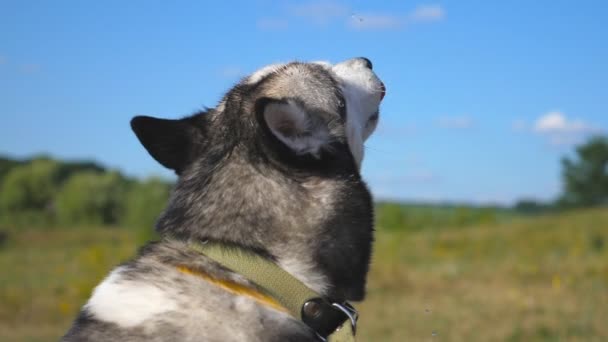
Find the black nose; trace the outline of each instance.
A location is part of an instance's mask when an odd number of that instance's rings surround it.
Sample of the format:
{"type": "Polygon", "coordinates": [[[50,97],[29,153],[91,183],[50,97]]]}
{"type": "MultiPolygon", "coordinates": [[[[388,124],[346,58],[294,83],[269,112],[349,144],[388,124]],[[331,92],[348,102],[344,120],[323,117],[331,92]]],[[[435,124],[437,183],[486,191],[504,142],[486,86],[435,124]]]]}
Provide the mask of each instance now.
{"type": "Polygon", "coordinates": [[[364,64],[367,68],[371,70],[373,69],[373,65],[371,61],[367,58],[363,57],[359,57],[359,58],[364,64]]]}

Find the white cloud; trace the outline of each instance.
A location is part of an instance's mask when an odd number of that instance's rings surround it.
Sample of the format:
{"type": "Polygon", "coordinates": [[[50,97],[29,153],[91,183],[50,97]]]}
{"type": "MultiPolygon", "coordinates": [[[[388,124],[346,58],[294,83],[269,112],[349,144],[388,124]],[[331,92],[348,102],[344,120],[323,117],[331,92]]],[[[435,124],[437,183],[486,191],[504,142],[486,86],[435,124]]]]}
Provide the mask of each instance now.
{"type": "Polygon", "coordinates": [[[349,14],[349,7],[333,1],[312,1],[314,2],[302,3],[297,5],[291,6],[289,11],[292,15],[303,18],[310,21],[316,25],[323,26],[327,25],[333,20],[337,18],[344,17],[349,14]]]}
{"type": "Polygon", "coordinates": [[[431,22],[440,21],[445,18],[446,12],[444,8],[440,5],[420,5],[413,10],[407,17],[408,21],[415,22],[431,22]]]}
{"type": "Polygon", "coordinates": [[[306,2],[294,3],[287,6],[285,15],[280,18],[264,18],[260,19],[256,22],[258,29],[273,30],[286,29],[295,17],[319,27],[324,27],[336,22],[342,22],[348,28],[356,30],[392,30],[401,29],[407,26],[422,23],[436,22],[444,19],[446,15],[445,9],[440,5],[420,5],[408,13],[390,13],[386,12],[368,13],[360,13],[349,6],[339,2],[331,0],[318,0],[306,2]]]}
{"type": "Polygon", "coordinates": [[[231,79],[240,77],[244,76],[244,72],[240,67],[236,66],[226,66],[219,70],[219,75],[224,78],[231,79]]]}
{"type": "Polygon", "coordinates": [[[535,131],[542,133],[567,132],[589,132],[595,130],[595,128],[581,120],[573,120],[569,119],[562,113],[558,111],[553,111],[541,116],[536,122],[534,127],[535,131]]]}
{"type": "Polygon", "coordinates": [[[598,133],[602,130],[599,127],[592,125],[580,119],[573,119],[569,118],[563,113],[559,111],[552,111],[543,115],[536,120],[532,128],[534,132],[547,138],[552,145],[569,145],[577,143],[590,134],[598,133]]]}
{"type": "Polygon", "coordinates": [[[282,30],[287,29],[289,25],[288,20],[279,18],[262,18],[258,20],[257,19],[256,25],[259,29],[266,30],[282,30]]]}
{"type": "Polygon", "coordinates": [[[375,29],[396,29],[402,27],[405,23],[403,18],[394,15],[384,14],[352,14],[348,22],[348,26],[351,28],[360,30],[375,29]]]}
{"type": "Polygon", "coordinates": [[[525,120],[521,119],[517,119],[513,121],[511,127],[515,132],[523,132],[527,131],[528,127],[528,125],[525,120]]]}
{"type": "Polygon", "coordinates": [[[419,23],[425,23],[441,21],[445,18],[446,12],[441,5],[425,5],[416,7],[414,10],[404,15],[399,15],[386,13],[366,14],[352,14],[348,23],[348,27],[359,30],[376,30],[399,29],[419,23]]]}
{"type": "Polygon", "coordinates": [[[41,65],[39,64],[34,63],[31,63],[27,64],[23,64],[19,66],[19,69],[24,73],[29,74],[33,74],[39,72],[41,69],[41,65]]]}
{"type": "Polygon", "coordinates": [[[402,138],[408,136],[415,135],[419,130],[417,125],[413,123],[405,123],[401,124],[392,122],[386,122],[381,119],[381,120],[376,132],[376,135],[387,137],[393,137],[402,138]]]}
{"type": "Polygon", "coordinates": [[[439,127],[451,129],[467,129],[473,127],[473,121],[470,117],[466,116],[445,116],[437,119],[436,122],[439,127]]]}

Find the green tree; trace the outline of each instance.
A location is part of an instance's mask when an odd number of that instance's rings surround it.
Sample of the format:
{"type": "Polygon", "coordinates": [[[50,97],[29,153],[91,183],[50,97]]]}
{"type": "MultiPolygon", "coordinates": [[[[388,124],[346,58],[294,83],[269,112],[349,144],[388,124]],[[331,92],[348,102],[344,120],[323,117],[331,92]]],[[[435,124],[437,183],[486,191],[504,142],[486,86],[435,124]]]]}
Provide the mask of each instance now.
{"type": "Polygon", "coordinates": [[[576,148],[576,158],[563,158],[562,163],[563,170],[562,174],[564,186],[564,190],[562,195],[557,204],[564,206],[592,206],[608,203],[608,137],[597,136],[592,138],[587,142],[581,145],[576,148]]]}
{"type": "Polygon", "coordinates": [[[536,214],[546,212],[550,210],[550,206],[547,204],[535,199],[528,198],[524,198],[517,201],[513,207],[513,209],[519,213],[526,214],[536,214]]]}
{"type": "Polygon", "coordinates": [[[23,162],[6,157],[2,156],[0,156],[0,187],[5,175],[6,175],[14,168],[23,164],[23,162]]]}
{"type": "Polygon", "coordinates": [[[139,238],[144,241],[154,238],[154,228],[156,221],[167,204],[171,188],[170,184],[158,178],[153,177],[142,182],[134,184],[130,189],[127,195],[126,208],[123,222],[125,226],[136,229],[140,233],[139,238]]]}
{"type": "Polygon", "coordinates": [[[5,176],[0,187],[0,212],[3,220],[12,223],[41,223],[45,221],[51,220],[54,212],[54,197],[59,185],[59,165],[55,161],[45,158],[40,158],[27,163],[13,167],[5,176]]]}
{"type": "Polygon", "coordinates": [[[126,210],[124,221],[125,225],[138,228],[146,228],[153,229],[156,220],[166,205],[169,197],[170,185],[158,178],[150,178],[140,183],[136,183],[129,191],[127,195],[126,210]]]}
{"type": "Polygon", "coordinates": [[[100,173],[92,171],[85,171],[72,174],[67,180],[57,195],[56,205],[58,218],[61,223],[68,224],[112,225],[118,223],[122,218],[124,213],[126,189],[128,185],[126,180],[117,172],[113,172],[100,173]]]}

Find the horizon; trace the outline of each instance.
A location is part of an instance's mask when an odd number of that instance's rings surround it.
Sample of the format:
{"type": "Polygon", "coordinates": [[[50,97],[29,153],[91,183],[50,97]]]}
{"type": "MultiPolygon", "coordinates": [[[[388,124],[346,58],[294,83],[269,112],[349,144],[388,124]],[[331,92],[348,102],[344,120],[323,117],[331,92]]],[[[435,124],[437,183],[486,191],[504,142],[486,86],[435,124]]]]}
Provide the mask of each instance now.
{"type": "Polygon", "coordinates": [[[265,65],[279,61],[300,60],[328,60],[334,63],[356,56],[369,57],[388,90],[381,109],[379,127],[367,144],[362,173],[377,200],[388,199],[424,203],[462,203],[511,205],[521,199],[554,200],[561,190],[560,159],[571,155],[575,146],[595,134],[606,134],[608,127],[608,99],[604,91],[608,73],[608,45],[604,43],[608,28],[603,22],[608,3],[588,0],[585,5],[551,1],[521,2],[481,6],[471,1],[400,2],[326,1],[260,1],[240,2],[238,14],[233,3],[180,3],[180,7],[142,1],[91,3],[65,1],[33,5],[23,2],[1,5],[0,18],[0,93],[0,155],[23,159],[44,153],[56,159],[92,161],[138,178],[156,175],[168,180],[175,177],[150,157],[129,129],[129,120],[138,113],[174,119],[190,114],[205,106],[214,107],[224,92],[244,76],[265,65]]]}
{"type": "MultiPolygon", "coordinates": [[[[138,175],[131,175],[118,168],[112,168],[94,159],[70,158],[59,158],[50,154],[37,154],[21,157],[17,157],[0,153],[0,158],[5,158],[21,162],[27,162],[39,159],[48,159],[62,163],[91,163],[104,169],[105,172],[118,172],[125,177],[135,179],[139,181],[143,181],[147,179],[154,178],[158,179],[164,182],[173,182],[177,180],[177,177],[171,170],[169,175],[157,174],[152,173],[144,176],[138,175]]],[[[393,203],[409,205],[432,206],[460,206],[483,207],[495,207],[507,209],[516,204],[486,203],[478,203],[462,201],[458,201],[442,200],[434,202],[415,199],[405,199],[380,197],[374,196],[374,203],[393,203]]],[[[540,204],[551,204],[544,202],[540,204]]],[[[525,198],[522,200],[529,200],[525,198]]]]}

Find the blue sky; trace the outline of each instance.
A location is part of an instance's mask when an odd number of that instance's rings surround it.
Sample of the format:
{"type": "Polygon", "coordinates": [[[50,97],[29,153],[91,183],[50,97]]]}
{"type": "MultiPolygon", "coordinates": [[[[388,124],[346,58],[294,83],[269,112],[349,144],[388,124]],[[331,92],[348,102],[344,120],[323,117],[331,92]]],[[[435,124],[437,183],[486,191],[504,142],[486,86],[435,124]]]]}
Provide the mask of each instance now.
{"type": "Polygon", "coordinates": [[[0,2],[0,153],[23,158],[40,152],[71,159],[94,159],[134,176],[171,175],[148,156],[130,131],[128,123],[133,115],[144,114],[175,118],[191,113],[204,106],[214,106],[222,94],[241,77],[268,63],[297,59],[338,61],[357,56],[368,56],[387,87],[379,129],[368,143],[363,173],[376,197],[428,201],[453,201],[510,203],[521,197],[552,199],[560,192],[560,158],[572,153],[573,146],[592,134],[607,132],[608,124],[608,3],[604,1],[410,1],[259,1],[4,1],[0,2]]]}

